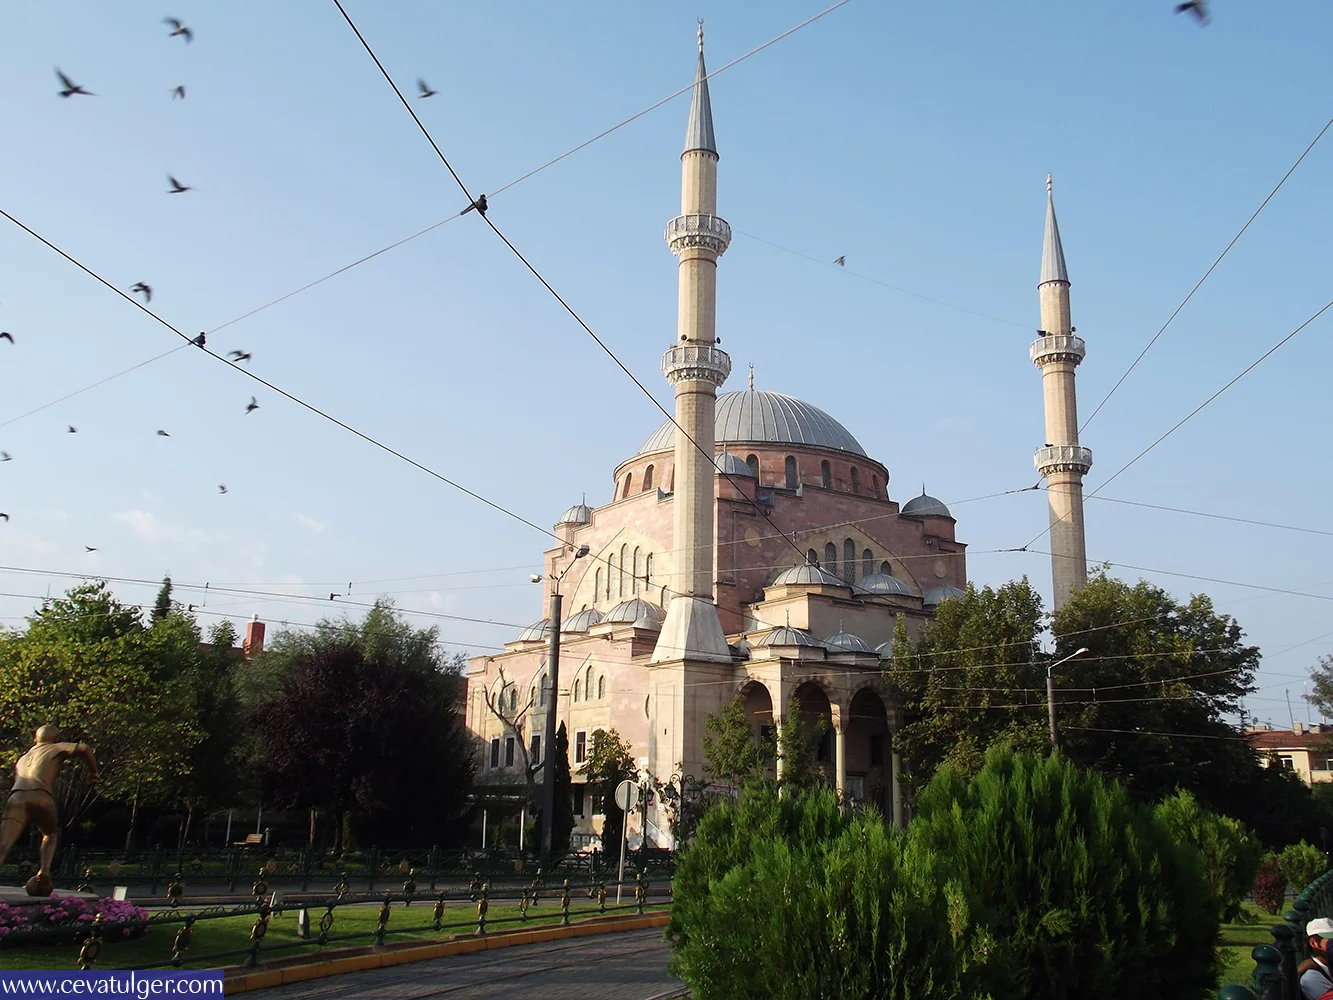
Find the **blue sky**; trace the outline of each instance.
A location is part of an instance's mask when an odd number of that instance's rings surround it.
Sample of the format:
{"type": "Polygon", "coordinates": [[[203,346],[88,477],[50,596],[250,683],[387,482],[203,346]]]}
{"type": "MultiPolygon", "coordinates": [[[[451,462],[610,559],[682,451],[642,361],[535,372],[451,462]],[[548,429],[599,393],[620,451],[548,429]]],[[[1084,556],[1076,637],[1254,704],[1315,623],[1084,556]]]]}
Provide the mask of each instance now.
{"type": "MultiPolygon", "coordinates": [[[[1217,1],[1205,30],[1161,2],[880,4],[854,0],[712,81],[723,213],[738,233],[720,268],[719,331],[740,372],[753,360],[759,386],[800,396],[834,414],[890,469],[900,502],[921,488],[950,502],[1032,484],[1031,450],[1043,442],[1039,373],[1029,364],[1047,170],[1052,170],[1078,328],[1090,352],[1079,373],[1081,411],[1087,415],[1333,112],[1333,6],[1308,0],[1275,5],[1217,1]],[[878,281],[1009,322],[945,307],[876,285],[878,281]],[[846,254],[848,274],[760,242],[828,261],[846,254]]],[[[547,540],[189,349],[19,421],[11,418],[175,345],[172,334],[0,219],[0,324],[18,343],[0,345],[0,496],[0,564],[68,573],[210,584],[208,612],[307,623],[330,610],[327,593],[392,594],[402,608],[523,624],[542,614],[527,580],[547,540]],[[226,587],[321,597],[315,602],[220,593],[226,587]]],[[[459,192],[330,3],[8,4],[0,18],[0,87],[7,154],[0,159],[0,205],[122,288],[146,280],[161,316],[190,333],[216,326],[461,209],[459,192]],[[55,65],[99,96],[59,99],[55,65]],[[193,44],[167,38],[166,13],[195,30],[193,44]],[[167,172],[195,190],[168,198],[167,172]]],[[[210,347],[251,350],[255,372],[533,521],[547,525],[582,494],[605,503],[612,469],[660,423],[658,412],[472,215],[210,336],[210,347]]],[[[690,82],[696,16],[705,16],[709,64],[717,67],[818,11],[821,3],[501,5],[349,2],[348,9],[401,86],[424,77],[440,94],[413,106],[474,191],[496,188],[690,82]]],[[[676,270],[660,231],[679,206],[679,158],[688,98],[682,97],[495,198],[491,216],[664,403],[671,398],[656,366],[675,331],[676,270]]],[[[1084,434],[1095,456],[1089,491],[1329,299],[1333,137],[1325,137],[1084,434]]],[[[1110,486],[1111,497],[1327,530],[1329,312],[1110,486]]],[[[1091,501],[1087,551],[1185,594],[1206,590],[1267,653],[1253,713],[1284,723],[1287,688],[1301,718],[1301,679],[1333,631],[1332,538],[1091,501]]],[[[1026,573],[1049,594],[1048,557],[989,551],[1021,545],[1046,525],[1045,498],[1031,493],[955,506],[973,581],[993,584],[1026,573]]],[[[0,592],[39,596],[77,580],[0,570],[0,592]]],[[[498,645],[513,629],[438,619],[446,641],[498,645]]],[[[12,624],[35,602],[8,595],[0,612],[12,624]]],[[[151,601],[152,588],[115,586],[128,601],[151,601]]]]}

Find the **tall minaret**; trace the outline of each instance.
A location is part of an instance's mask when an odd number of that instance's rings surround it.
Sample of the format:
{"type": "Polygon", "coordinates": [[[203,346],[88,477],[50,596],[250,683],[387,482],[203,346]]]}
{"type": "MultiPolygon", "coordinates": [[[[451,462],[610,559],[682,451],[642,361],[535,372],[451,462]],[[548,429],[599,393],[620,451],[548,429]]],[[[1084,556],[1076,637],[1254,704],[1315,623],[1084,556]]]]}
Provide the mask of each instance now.
{"type": "Polygon", "coordinates": [[[1082,480],[1092,465],[1092,451],[1079,445],[1075,370],[1086,354],[1085,342],[1074,334],[1070,313],[1069,280],[1053,202],[1051,177],[1047,177],[1048,198],[1039,289],[1042,330],[1039,338],[1030,345],[1030,358],[1042,371],[1047,445],[1037,450],[1034,457],[1037,470],[1047,480],[1049,507],[1054,605],[1058,611],[1087,580],[1082,480]]]}
{"type": "Polygon", "coordinates": [[[715,345],[717,260],[728,247],[732,233],[726,221],[717,216],[717,154],[703,51],[703,29],[700,21],[698,62],[682,161],[682,214],[667,224],[665,238],[678,260],[678,338],[663,356],[662,370],[675,391],[675,471],[672,599],[651,662],[686,659],[730,662],[731,658],[714,601],[714,424],[717,391],[731,373],[730,357],[715,345]]]}

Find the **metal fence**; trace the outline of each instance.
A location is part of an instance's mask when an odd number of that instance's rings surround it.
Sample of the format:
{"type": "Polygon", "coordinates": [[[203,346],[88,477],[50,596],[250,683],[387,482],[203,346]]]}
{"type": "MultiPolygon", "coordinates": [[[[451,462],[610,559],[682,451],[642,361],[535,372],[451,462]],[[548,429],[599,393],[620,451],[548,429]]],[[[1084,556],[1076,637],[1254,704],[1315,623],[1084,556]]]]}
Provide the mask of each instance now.
{"type": "Polygon", "coordinates": [[[1224,986],[1218,992],[1218,1000],[1301,1000],[1298,967],[1309,955],[1305,926],[1312,918],[1333,916],[1333,871],[1328,871],[1316,879],[1297,897],[1292,906],[1283,916],[1283,922],[1270,928],[1274,943],[1255,946],[1251,953],[1255,966],[1252,977],[1253,987],[1237,984],[1224,986]]]}
{"type": "Polygon", "coordinates": [[[464,889],[421,893],[410,877],[399,892],[352,894],[341,885],[335,895],[316,901],[286,903],[267,895],[269,887],[257,882],[255,900],[242,905],[194,910],[166,909],[144,919],[104,922],[100,914],[91,924],[47,926],[12,931],[3,938],[2,948],[66,944],[74,937],[80,969],[96,968],[107,935],[143,928],[164,928],[161,959],[132,966],[136,969],[178,968],[186,964],[204,967],[251,966],[286,955],[332,947],[383,946],[395,937],[464,934],[480,936],[541,921],[568,925],[572,919],[631,913],[670,906],[670,883],[655,890],[646,872],[640,872],[635,880],[622,883],[628,902],[615,903],[617,882],[532,879],[531,884],[494,887],[477,877],[464,889]],[[211,921],[236,917],[253,918],[246,947],[200,954],[189,951],[197,930],[211,921]],[[299,940],[265,944],[270,922],[274,917],[304,911],[307,935],[299,940]],[[348,906],[379,903],[374,929],[339,933],[339,920],[348,906]],[[507,916],[490,916],[491,906],[512,903],[518,913],[507,916]],[[413,921],[417,914],[429,914],[427,922],[413,921]]]}

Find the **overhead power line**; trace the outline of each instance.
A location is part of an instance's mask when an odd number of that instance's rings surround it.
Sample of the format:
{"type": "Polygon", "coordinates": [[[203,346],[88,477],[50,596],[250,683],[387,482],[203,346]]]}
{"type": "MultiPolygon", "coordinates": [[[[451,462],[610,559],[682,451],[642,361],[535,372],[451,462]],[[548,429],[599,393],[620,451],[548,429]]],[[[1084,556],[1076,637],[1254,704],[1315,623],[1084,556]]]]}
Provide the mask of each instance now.
{"type": "Polygon", "coordinates": [[[1264,521],[1176,507],[1102,496],[1094,494],[1087,498],[1105,502],[1231,522],[1325,536],[1333,536],[1333,531],[1264,521]]]}

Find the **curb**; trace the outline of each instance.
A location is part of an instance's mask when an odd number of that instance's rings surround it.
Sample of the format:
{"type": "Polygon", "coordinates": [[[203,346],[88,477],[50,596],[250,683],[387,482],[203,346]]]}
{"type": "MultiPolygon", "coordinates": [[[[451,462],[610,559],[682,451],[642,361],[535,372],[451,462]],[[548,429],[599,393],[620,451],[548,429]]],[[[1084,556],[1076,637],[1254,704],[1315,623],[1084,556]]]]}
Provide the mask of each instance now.
{"type": "Polygon", "coordinates": [[[224,978],[224,995],[231,995],[315,979],[488,950],[595,935],[626,932],[666,926],[671,918],[667,913],[536,928],[531,930],[503,931],[481,937],[461,936],[437,943],[398,946],[392,950],[383,948],[371,953],[328,959],[276,969],[247,972],[224,978]]]}

